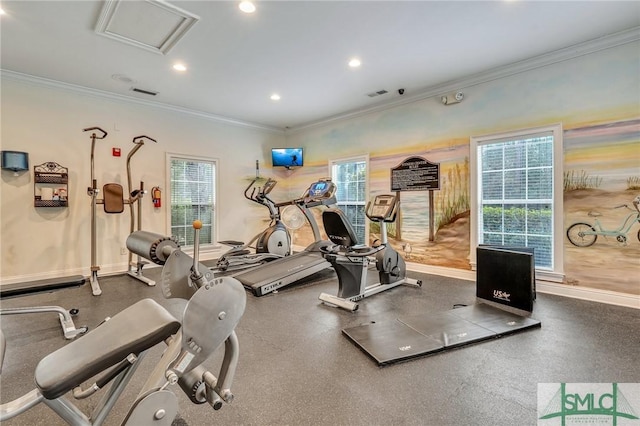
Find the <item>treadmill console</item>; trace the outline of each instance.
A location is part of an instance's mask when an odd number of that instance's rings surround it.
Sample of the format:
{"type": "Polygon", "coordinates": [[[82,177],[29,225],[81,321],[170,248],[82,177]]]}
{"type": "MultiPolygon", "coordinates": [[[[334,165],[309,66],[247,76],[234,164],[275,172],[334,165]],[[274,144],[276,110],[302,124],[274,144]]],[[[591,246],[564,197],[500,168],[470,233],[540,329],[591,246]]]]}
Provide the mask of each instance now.
{"type": "Polygon", "coordinates": [[[335,195],[337,187],[331,180],[319,180],[310,185],[304,197],[304,203],[309,207],[320,205],[327,205],[336,203],[335,195]]]}
{"type": "Polygon", "coordinates": [[[390,222],[395,220],[397,201],[396,197],[393,195],[377,195],[367,210],[366,214],[369,219],[373,221],[381,221],[390,222]]]}

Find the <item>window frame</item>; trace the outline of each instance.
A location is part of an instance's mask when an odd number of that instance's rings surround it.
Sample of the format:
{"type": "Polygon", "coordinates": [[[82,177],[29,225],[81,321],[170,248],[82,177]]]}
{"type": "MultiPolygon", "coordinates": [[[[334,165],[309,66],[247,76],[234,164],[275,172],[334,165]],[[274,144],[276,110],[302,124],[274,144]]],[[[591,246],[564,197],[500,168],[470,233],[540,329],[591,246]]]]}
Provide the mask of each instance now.
{"type": "MultiPolygon", "coordinates": [[[[370,179],[369,174],[370,167],[369,166],[369,154],[362,154],[364,155],[359,155],[347,157],[342,157],[328,160],[328,174],[334,183],[338,184],[333,179],[333,166],[337,165],[360,162],[365,162],[365,181],[364,183],[365,187],[364,191],[365,195],[365,199],[362,201],[362,205],[365,210],[370,197],[369,196],[369,183],[370,179]]],[[[368,219],[365,214],[365,219],[364,228],[365,232],[364,237],[364,241],[359,242],[362,244],[368,245],[369,239],[369,232],[368,219]]],[[[336,206],[341,206],[340,201],[337,201],[336,206]]],[[[359,203],[351,203],[354,205],[361,205],[359,203]]]]}
{"type": "Polygon", "coordinates": [[[470,265],[472,270],[476,270],[476,249],[479,239],[479,219],[482,208],[480,196],[482,179],[478,176],[482,170],[480,157],[478,153],[480,147],[484,145],[535,136],[542,133],[551,133],[553,137],[553,164],[552,229],[553,269],[536,268],[536,278],[560,283],[564,281],[564,219],[563,196],[563,131],[561,123],[549,125],[480,136],[471,136],[470,141],[470,176],[472,180],[470,187],[470,204],[471,208],[470,223],[470,265]]]}
{"type": "MultiPolygon", "coordinates": [[[[212,234],[211,243],[200,244],[200,252],[215,250],[218,245],[217,240],[219,227],[218,221],[219,213],[217,210],[217,201],[219,194],[219,174],[220,162],[218,158],[167,152],[165,155],[165,171],[166,175],[165,190],[166,195],[162,196],[166,200],[166,224],[165,222],[166,235],[172,236],[171,225],[172,221],[171,214],[171,162],[175,159],[180,160],[202,162],[212,163],[214,168],[213,178],[214,180],[213,189],[214,193],[212,197],[212,215],[211,232],[212,234]]],[[[193,250],[193,246],[185,246],[182,250],[190,254],[193,250]]]]}

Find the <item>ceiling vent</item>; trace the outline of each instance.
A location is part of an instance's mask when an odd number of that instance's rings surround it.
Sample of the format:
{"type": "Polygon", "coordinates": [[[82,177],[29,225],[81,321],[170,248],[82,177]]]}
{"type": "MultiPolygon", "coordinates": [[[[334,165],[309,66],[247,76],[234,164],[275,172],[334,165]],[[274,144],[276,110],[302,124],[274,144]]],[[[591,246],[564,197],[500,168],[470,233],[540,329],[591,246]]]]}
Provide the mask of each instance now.
{"type": "Polygon", "coordinates": [[[155,96],[160,92],[157,92],[141,89],[133,87],[133,88],[130,89],[135,92],[151,96],[155,96]]]}
{"type": "Polygon", "coordinates": [[[182,9],[160,0],[129,1],[123,0],[107,0],[104,4],[95,29],[96,33],[158,54],[166,54],[186,33],[200,18],[182,9]]]}
{"type": "Polygon", "coordinates": [[[389,91],[385,90],[381,90],[367,94],[367,96],[372,97],[374,97],[386,94],[389,91]]]}

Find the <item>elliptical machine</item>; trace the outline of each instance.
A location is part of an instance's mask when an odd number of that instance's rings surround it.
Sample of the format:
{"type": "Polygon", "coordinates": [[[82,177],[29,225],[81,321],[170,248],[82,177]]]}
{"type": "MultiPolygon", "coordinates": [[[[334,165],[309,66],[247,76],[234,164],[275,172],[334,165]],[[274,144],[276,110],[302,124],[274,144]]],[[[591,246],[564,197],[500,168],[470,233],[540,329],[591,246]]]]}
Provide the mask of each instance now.
{"type": "Polygon", "coordinates": [[[335,208],[324,211],[322,216],[325,231],[333,245],[319,248],[324,256],[333,266],[338,276],[339,288],[337,297],[323,292],[319,297],[322,302],[348,310],[353,311],[358,309],[357,301],[403,284],[421,287],[422,281],[406,277],[406,263],[399,253],[388,243],[386,224],[394,222],[399,208],[398,200],[395,195],[376,195],[373,202],[367,204],[365,214],[372,221],[379,223],[381,236],[379,244],[373,247],[358,244],[356,233],[343,211],[335,208]],[[367,274],[369,262],[374,254],[380,282],[367,286],[367,274]]]}
{"type": "Polygon", "coordinates": [[[256,235],[246,244],[239,241],[226,240],[219,242],[232,247],[218,259],[215,270],[223,272],[243,269],[259,265],[269,261],[287,256],[291,253],[291,237],[285,225],[281,220],[280,209],[268,195],[278,182],[269,177],[262,187],[256,185],[260,178],[256,176],[244,191],[245,198],[268,208],[271,221],[267,229],[256,235]]]}

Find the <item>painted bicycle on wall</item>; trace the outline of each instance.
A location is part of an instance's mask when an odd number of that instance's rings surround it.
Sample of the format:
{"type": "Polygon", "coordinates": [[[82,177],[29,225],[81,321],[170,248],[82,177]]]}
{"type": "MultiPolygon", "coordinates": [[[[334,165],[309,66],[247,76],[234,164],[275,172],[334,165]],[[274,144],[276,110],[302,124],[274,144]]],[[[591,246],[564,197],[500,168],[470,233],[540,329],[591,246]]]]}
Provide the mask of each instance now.
{"type": "MultiPolygon", "coordinates": [[[[616,209],[621,208],[625,208],[631,211],[617,229],[611,230],[604,229],[598,218],[602,214],[594,211],[589,212],[588,215],[594,218],[594,225],[583,222],[574,223],[568,228],[566,233],[569,240],[572,244],[578,247],[587,247],[593,245],[596,241],[598,236],[609,237],[614,237],[619,244],[623,245],[627,245],[627,235],[635,222],[640,223],[640,196],[638,196],[632,201],[635,211],[626,204],[614,207],[616,209]]],[[[640,229],[637,235],[640,242],[640,229]]]]}

